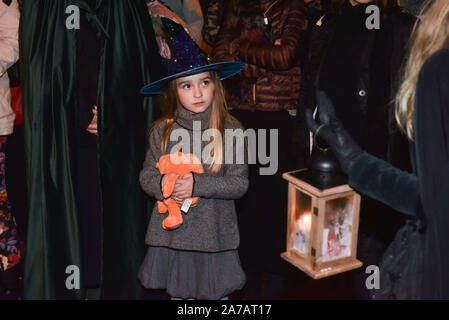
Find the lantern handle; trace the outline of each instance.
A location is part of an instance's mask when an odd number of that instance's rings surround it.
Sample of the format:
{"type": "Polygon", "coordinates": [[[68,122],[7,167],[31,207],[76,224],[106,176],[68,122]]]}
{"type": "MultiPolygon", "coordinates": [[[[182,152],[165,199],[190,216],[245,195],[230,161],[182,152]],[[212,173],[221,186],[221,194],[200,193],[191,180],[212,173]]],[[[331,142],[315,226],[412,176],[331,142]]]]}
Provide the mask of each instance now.
{"type": "Polygon", "coordinates": [[[315,132],[314,134],[313,141],[314,145],[320,150],[324,152],[328,151],[328,148],[323,148],[319,146],[317,141],[316,138],[318,135],[320,130],[324,127],[328,125],[328,124],[323,123],[325,124],[323,124],[319,125],[319,126],[315,132]]]}

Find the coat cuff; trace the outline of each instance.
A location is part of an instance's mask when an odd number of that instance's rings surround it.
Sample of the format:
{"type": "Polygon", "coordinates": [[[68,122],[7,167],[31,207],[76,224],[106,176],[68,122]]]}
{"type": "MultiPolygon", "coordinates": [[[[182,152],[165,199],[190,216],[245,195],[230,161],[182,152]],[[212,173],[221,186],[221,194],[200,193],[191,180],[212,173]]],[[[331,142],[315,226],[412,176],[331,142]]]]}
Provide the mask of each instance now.
{"type": "Polygon", "coordinates": [[[195,178],[195,174],[196,173],[192,172],[193,181],[192,190],[192,197],[194,197],[195,191],[195,184],[196,180],[195,178]]]}
{"type": "Polygon", "coordinates": [[[192,197],[199,197],[201,196],[197,195],[198,190],[197,185],[198,178],[198,174],[194,172],[192,172],[193,182],[192,193],[192,197]]]}
{"type": "Polygon", "coordinates": [[[160,191],[162,196],[160,197],[163,198],[164,198],[163,195],[162,181],[164,176],[166,175],[164,174],[162,174],[159,182],[160,191]]]}

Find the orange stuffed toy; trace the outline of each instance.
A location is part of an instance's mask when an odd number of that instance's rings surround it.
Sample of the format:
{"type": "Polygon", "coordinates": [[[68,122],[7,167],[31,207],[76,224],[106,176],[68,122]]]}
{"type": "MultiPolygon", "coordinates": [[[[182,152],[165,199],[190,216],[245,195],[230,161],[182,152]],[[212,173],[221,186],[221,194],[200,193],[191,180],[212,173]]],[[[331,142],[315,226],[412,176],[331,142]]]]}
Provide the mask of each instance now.
{"type": "MultiPolygon", "coordinates": [[[[180,178],[182,179],[184,175],[192,172],[199,173],[203,173],[204,170],[200,160],[194,154],[185,154],[181,152],[170,154],[168,154],[161,156],[156,166],[161,174],[175,173],[178,176],[170,176],[162,187],[164,201],[157,200],[158,208],[159,213],[166,213],[168,210],[168,216],[163,220],[162,227],[166,230],[173,230],[179,227],[183,222],[183,218],[179,206],[183,203],[179,203],[170,197],[173,191],[177,179],[180,178]]],[[[187,198],[192,201],[190,207],[196,206],[200,198],[198,197],[187,198]]]]}

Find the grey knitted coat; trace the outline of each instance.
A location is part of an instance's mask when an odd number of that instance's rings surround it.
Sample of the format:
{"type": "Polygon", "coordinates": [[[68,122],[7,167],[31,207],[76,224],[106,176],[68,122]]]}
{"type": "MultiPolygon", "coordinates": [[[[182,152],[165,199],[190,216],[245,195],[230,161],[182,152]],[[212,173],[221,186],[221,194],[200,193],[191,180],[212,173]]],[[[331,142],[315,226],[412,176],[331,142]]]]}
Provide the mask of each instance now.
{"type": "MultiPolygon", "coordinates": [[[[167,247],[174,249],[210,252],[217,252],[227,250],[237,249],[239,245],[239,234],[234,200],[243,196],[248,189],[248,170],[247,161],[243,164],[224,164],[217,174],[208,173],[208,165],[203,164],[205,174],[194,174],[193,196],[199,196],[200,200],[197,206],[190,209],[188,213],[183,215],[184,222],[178,229],[170,231],[162,229],[162,221],[168,215],[159,213],[156,204],[153,211],[147,231],[145,242],[149,245],[167,247]]],[[[140,176],[140,183],[144,191],[150,196],[158,200],[163,200],[160,184],[162,177],[155,165],[162,154],[161,147],[162,130],[165,124],[164,122],[155,126],[150,133],[150,144],[140,176]]],[[[171,129],[171,133],[178,129],[185,129],[189,133],[191,150],[187,150],[188,146],[183,145],[183,153],[193,153],[193,136],[196,140],[201,139],[201,135],[208,126],[211,107],[201,113],[194,114],[180,106],[178,119],[171,129]]],[[[226,129],[236,129],[242,127],[235,121],[228,119],[225,125],[226,129]]],[[[176,137],[172,142],[170,137],[167,146],[167,153],[180,142],[180,138],[176,137]]],[[[238,145],[234,139],[233,143],[234,161],[238,145]]],[[[209,139],[201,142],[201,150],[210,143],[209,139]]]]}

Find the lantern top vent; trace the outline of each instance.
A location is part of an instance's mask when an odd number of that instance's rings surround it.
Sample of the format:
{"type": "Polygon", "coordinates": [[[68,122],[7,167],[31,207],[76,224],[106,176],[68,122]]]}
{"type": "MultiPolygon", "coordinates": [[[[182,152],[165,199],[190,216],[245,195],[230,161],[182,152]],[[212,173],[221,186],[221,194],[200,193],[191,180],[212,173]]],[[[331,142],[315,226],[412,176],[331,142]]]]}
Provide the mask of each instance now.
{"type": "Polygon", "coordinates": [[[323,197],[344,192],[354,191],[348,184],[347,176],[342,173],[329,173],[306,169],[293,171],[284,173],[283,178],[297,186],[299,188],[317,197],[323,197]]]}

